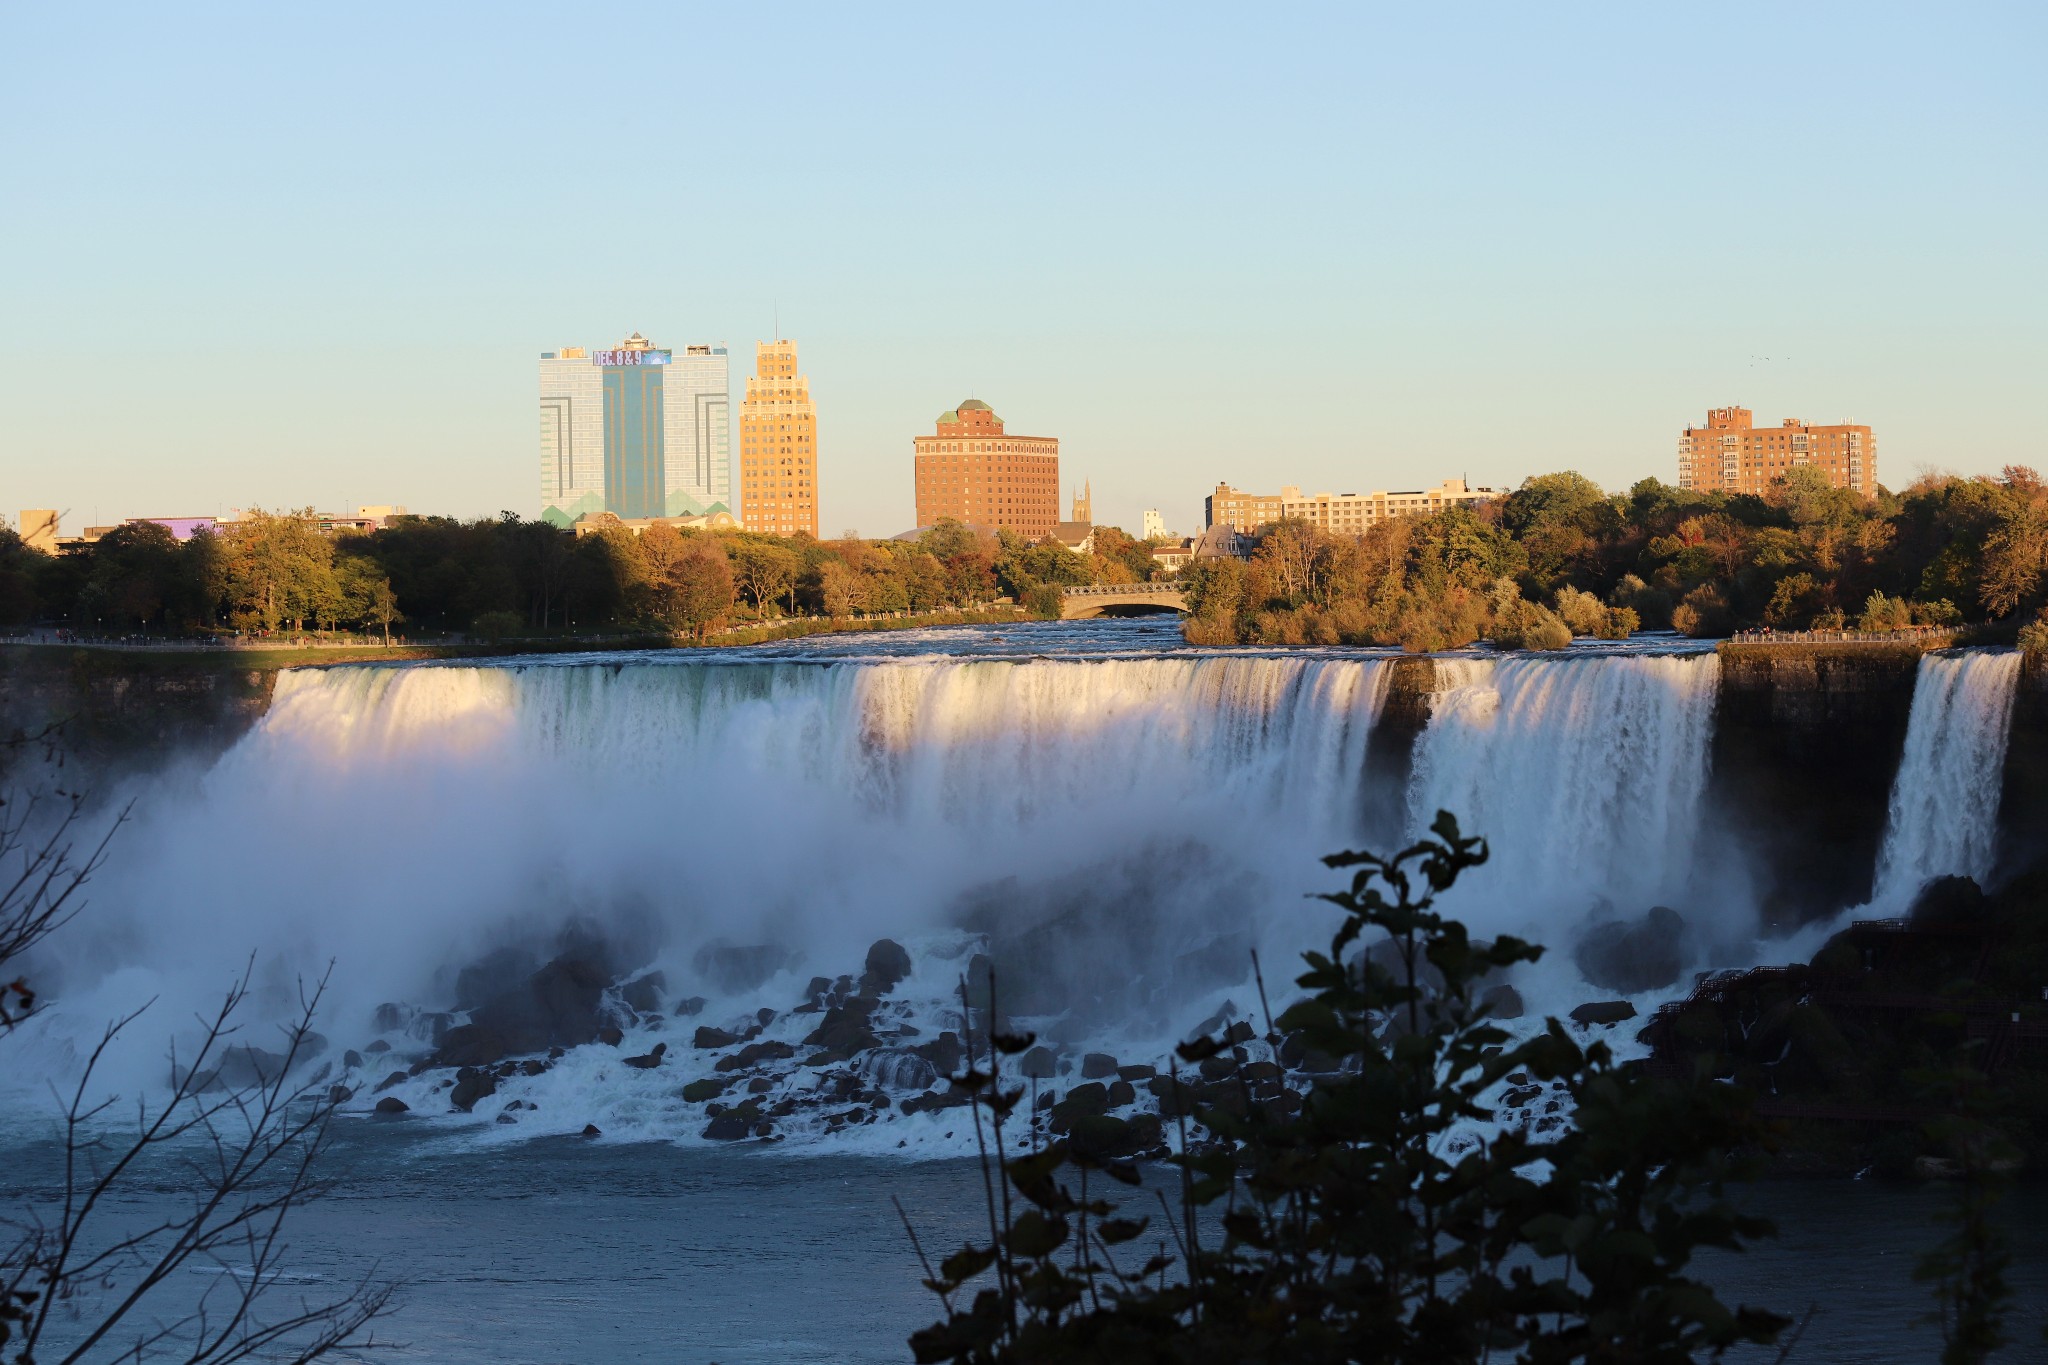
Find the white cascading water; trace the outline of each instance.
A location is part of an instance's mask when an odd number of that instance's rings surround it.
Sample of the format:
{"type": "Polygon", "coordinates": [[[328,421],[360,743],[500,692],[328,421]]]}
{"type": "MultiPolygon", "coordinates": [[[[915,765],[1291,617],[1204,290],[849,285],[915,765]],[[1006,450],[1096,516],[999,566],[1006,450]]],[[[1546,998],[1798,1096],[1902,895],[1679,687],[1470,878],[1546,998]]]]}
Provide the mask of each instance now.
{"type": "MultiPolygon", "coordinates": [[[[51,1073],[75,1068],[77,1043],[138,998],[162,997],[164,1014],[186,1018],[254,952],[260,1011],[288,1014],[299,974],[336,964],[323,1026],[339,1047],[366,1047],[380,1002],[448,1008],[455,971],[501,946],[545,947],[573,919],[643,945],[674,993],[710,996],[701,1020],[724,1028],[764,1005],[787,1011],[811,976],[855,971],[876,938],[904,942],[915,968],[898,993],[935,1037],[969,953],[1019,951],[1038,974],[1032,1024],[1069,1048],[1102,1047],[1127,1060],[1161,1060],[1196,1021],[1229,1001],[1250,1013],[1247,948],[1259,949],[1277,1010],[1303,948],[1326,945],[1334,914],[1303,895],[1332,884],[1319,856],[1366,842],[1367,750],[1395,665],[1371,657],[1169,654],[1155,657],[967,659],[935,655],[800,662],[563,660],[498,666],[349,667],[284,674],[266,719],[197,783],[148,790],[95,890],[94,935],[65,938],[57,1003],[37,1031],[51,1073]],[[697,949],[714,942],[787,948],[789,965],[761,986],[722,992],[694,966],[697,949]]],[[[1558,950],[1518,981],[1534,1011],[1562,1011],[1589,997],[1568,951],[1591,917],[1640,914],[1652,905],[1751,925],[1695,868],[1719,662],[1696,656],[1444,658],[1405,799],[1416,833],[1443,807],[1490,841],[1493,861],[1459,885],[1448,907],[1482,933],[1518,933],[1558,950]]],[[[597,1123],[609,1135],[694,1139],[706,1120],[678,1087],[711,1061],[670,1032],[670,1065],[622,1076],[613,1048],[583,1048],[501,1093],[540,1105],[511,1129],[460,1113],[445,1119],[505,1139],[597,1123]]],[[[144,1033],[112,1063],[116,1086],[160,1081],[163,1033],[144,1033]]],[[[958,1126],[922,1116],[887,1125],[887,1145],[945,1151],[958,1126]]],[[[387,1093],[443,1113],[430,1073],[387,1093]]],[[[798,1044],[810,1023],[787,1015],[769,1033],[798,1044]]]]}
{"type": "MultiPolygon", "coordinates": [[[[1062,922],[1050,962],[1088,992],[1131,991],[1126,1031],[1167,1047],[1214,1002],[1185,1005],[1192,953],[1211,949],[1213,999],[1242,988],[1249,945],[1282,963],[1329,931],[1302,893],[1329,882],[1318,856],[1358,844],[1365,750],[1392,667],[1383,659],[1191,656],[1135,659],[703,664],[662,662],[336,668],[285,673],[266,718],[189,793],[146,795],[95,889],[97,934],[63,941],[62,998],[44,1028],[45,1040],[87,1038],[125,1002],[156,995],[184,1019],[254,952],[261,1008],[287,1014],[299,973],[336,964],[326,1018],[344,1046],[364,1041],[361,1023],[386,999],[446,1007],[454,970],[507,943],[544,943],[571,918],[637,926],[674,984],[692,985],[692,952],[709,941],[780,944],[796,953],[786,973],[744,1006],[795,1004],[809,975],[857,971],[868,945],[885,935],[912,945],[942,1001],[974,942],[962,919],[1062,922]]],[[[127,1056],[131,1084],[161,1074],[160,1034],[127,1056]]]]}
{"type": "Polygon", "coordinates": [[[1872,906],[1892,914],[1905,911],[1926,881],[1949,874],[1983,879],[1992,869],[2002,774],[2022,660],[2017,650],[1928,653],[1919,662],[1904,749],[1891,793],[1872,906]]]}
{"type": "MultiPolygon", "coordinates": [[[[1712,653],[1682,656],[1534,657],[1441,661],[1430,723],[1417,743],[1408,804],[1412,832],[1425,831],[1439,809],[1453,813],[1466,833],[1486,836],[1491,860],[1459,883],[1446,905],[1477,930],[1515,934],[1552,947],[1541,973],[1562,989],[1570,984],[1565,951],[1580,925],[1593,911],[1633,917],[1660,903],[1684,910],[1704,892],[1692,869],[1707,782],[1719,663],[1712,653]]],[[[1746,936],[1751,926],[1723,904],[1694,904],[1698,918],[1722,917],[1702,938],[1732,941],[1746,936]]]]}
{"type": "Polygon", "coordinates": [[[1456,813],[1467,832],[1485,833],[1493,843],[1493,859],[1472,881],[1535,895],[1606,894],[1618,902],[1646,903],[1685,884],[1707,776],[1719,660],[1704,656],[1466,661],[1451,665],[1416,754],[1410,798],[1411,825],[1422,830],[1440,808],[1456,813]]]}

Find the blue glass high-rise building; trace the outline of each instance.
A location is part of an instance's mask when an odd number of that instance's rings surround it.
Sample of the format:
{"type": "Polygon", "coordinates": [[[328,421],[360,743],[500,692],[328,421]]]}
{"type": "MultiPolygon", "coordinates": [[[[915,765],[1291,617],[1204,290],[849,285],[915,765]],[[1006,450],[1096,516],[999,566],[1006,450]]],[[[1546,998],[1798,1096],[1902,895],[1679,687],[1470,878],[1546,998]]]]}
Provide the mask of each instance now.
{"type": "Polygon", "coordinates": [[[727,511],[730,499],[729,372],[726,348],[692,344],[680,352],[659,348],[636,332],[613,350],[568,347],[541,355],[539,373],[542,518],[566,527],[585,514],[608,511],[622,517],[694,516],[727,511]]]}

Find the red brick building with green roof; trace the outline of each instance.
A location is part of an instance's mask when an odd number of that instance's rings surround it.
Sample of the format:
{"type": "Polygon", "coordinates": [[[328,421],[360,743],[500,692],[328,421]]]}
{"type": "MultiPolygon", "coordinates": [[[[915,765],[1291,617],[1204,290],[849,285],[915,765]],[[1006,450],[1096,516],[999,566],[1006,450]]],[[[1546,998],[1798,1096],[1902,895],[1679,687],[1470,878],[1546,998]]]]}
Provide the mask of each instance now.
{"type": "Polygon", "coordinates": [[[937,418],[935,435],[914,437],[914,470],[917,526],[928,526],[946,518],[972,524],[1009,529],[1035,541],[1051,533],[1059,518],[1060,477],[1058,439],[1011,435],[987,403],[970,398],[937,418]]]}

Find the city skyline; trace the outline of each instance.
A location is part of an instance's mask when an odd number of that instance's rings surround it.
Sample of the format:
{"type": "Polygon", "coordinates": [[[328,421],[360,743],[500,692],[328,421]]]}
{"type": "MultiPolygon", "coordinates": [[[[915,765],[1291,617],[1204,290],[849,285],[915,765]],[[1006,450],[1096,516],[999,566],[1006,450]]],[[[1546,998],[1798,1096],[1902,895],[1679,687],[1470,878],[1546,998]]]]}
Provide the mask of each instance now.
{"type": "Polygon", "coordinates": [[[1028,79],[1056,100],[961,102],[930,71],[930,12],[818,16],[774,48],[785,99],[758,101],[762,56],[738,15],[648,16],[645,41],[623,46],[526,9],[407,15],[401,28],[314,14],[133,13],[111,27],[59,8],[9,10],[1,37],[40,56],[0,93],[17,209],[0,220],[4,480],[14,504],[70,509],[68,526],[259,505],[392,503],[468,517],[533,507],[531,358],[568,340],[643,335],[738,348],[777,335],[801,338],[814,399],[827,414],[820,530],[888,536],[915,522],[901,440],[965,393],[1029,414],[1093,480],[1100,519],[1133,527],[1148,506],[1189,527],[1214,483],[1344,489],[1513,484],[1570,467],[1613,489],[1650,475],[1675,483],[1672,434],[1713,407],[1868,424],[1883,434],[1885,486],[1904,487],[1923,466],[1977,472],[2044,460],[2032,408],[2048,350],[2040,325],[2043,101],[2026,59],[2044,36],[2041,13],[2014,5],[1929,22],[1860,8],[1703,14],[1441,15],[1330,9],[1261,17],[1193,10],[1162,26],[1132,12],[946,17],[991,79],[1028,79]],[[768,215],[749,196],[751,147],[803,147],[809,212],[768,215]],[[614,108],[620,91],[690,137],[612,147],[564,110],[614,108]],[[688,115],[673,113],[670,53],[685,44],[727,54],[693,77],[688,115]],[[1671,78],[1692,63],[1715,71],[1711,101],[1671,78]],[[1810,78],[1821,67],[1856,73],[1856,99],[1810,78]],[[536,167],[550,167],[570,192],[539,194],[536,167]],[[119,354],[122,383],[79,360],[119,354]]]}

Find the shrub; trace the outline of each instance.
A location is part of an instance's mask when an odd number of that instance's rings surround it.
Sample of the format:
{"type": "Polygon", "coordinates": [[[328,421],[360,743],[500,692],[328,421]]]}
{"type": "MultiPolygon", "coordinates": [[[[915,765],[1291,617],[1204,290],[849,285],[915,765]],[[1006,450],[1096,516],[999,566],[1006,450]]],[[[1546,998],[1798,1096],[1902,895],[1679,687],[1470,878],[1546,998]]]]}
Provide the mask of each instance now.
{"type": "Polygon", "coordinates": [[[1902,629],[1912,624],[1912,608],[1905,599],[1890,597],[1881,591],[1873,591],[1869,596],[1858,622],[1860,630],[1875,632],[1902,629]]]}
{"type": "Polygon", "coordinates": [[[507,611],[497,611],[479,614],[472,622],[471,633],[479,639],[494,643],[517,634],[525,627],[526,623],[518,613],[507,611]]]}
{"type": "Polygon", "coordinates": [[[1641,626],[1637,612],[1629,607],[1609,607],[1604,610],[1602,621],[1597,633],[1599,638],[1613,640],[1626,640],[1641,626]]]}
{"type": "Polygon", "coordinates": [[[1952,602],[1945,598],[1931,602],[1914,602],[1909,610],[1914,624],[1937,626],[1952,626],[1961,622],[1961,613],[1952,602]]]}
{"type": "Polygon", "coordinates": [[[1607,616],[1605,607],[1594,594],[1566,586],[1558,591],[1555,598],[1555,614],[1567,625],[1574,636],[1598,636],[1605,627],[1607,616]]]}
{"type": "Polygon", "coordinates": [[[2037,618],[2020,629],[2017,641],[2021,649],[2031,654],[2037,655],[2048,654],[2048,608],[2044,608],[2037,618]]]}
{"type": "Polygon", "coordinates": [[[1489,638],[1504,649],[1554,650],[1568,647],[1573,639],[1573,630],[1555,614],[1540,605],[1517,598],[1503,605],[1496,596],[1496,616],[1489,638]]]}
{"type": "Polygon", "coordinates": [[[1059,586],[1050,584],[1039,584],[1028,589],[1024,595],[1022,603],[1035,618],[1046,620],[1057,620],[1061,618],[1064,606],[1064,596],[1059,586]]]}
{"type": "Polygon", "coordinates": [[[1669,592],[1645,583],[1643,579],[1634,574],[1627,574],[1610,594],[1608,601],[1611,606],[1630,608],[1636,612],[1642,627],[1652,629],[1665,629],[1672,625],[1673,602],[1669,592]]]}
{"type": "Polygon", "coordinates": [[[1814,576],[1801,572],[1787,575],[1777,583],[1763,617],[1766,624],[1783,629],[1802,629],[1810,622],[1818,607],[1818,589],[1814,576]]]}
{"type": "Polygon", "coordinates": [[[1705,584],[1693,589],[1672,612],[1672,624],[1675,629],[1694,638],[1707,638],[1725,636],[1730,632],[1732,618],[1725,599],[1715,585],[1705,584]]]}
{"type": "MultiPolygon", "coordinates": [[[[1269,1023],[1264,1040],[1203,1039],[1179,1049],[1182,1061],[1224,1074],[1198,1090],[1173,1072],[1165,1095],[1217,1136],[1206,1148],[1183,1144],[1179,1201],[1159,1231],[1102,1197],[1105,1183],[1139,1184],[1136,1170],[1073,1139],[1011,1157],[1006,1135],[1026,1091],[1004,1088],[1001,1059],[1030,1048],[1032,1037],[992,1034],[969,1048],[969,1071],[953,1083],[971,1094],[977,1137],[992,1143],[986,1201],[991,1238],[925,1268],[946,1317],[910,1338],[918,1362],[1287,1362],[1473,1365],[1485,1360],[1682,1362],[1776,1339],[1787,1320],[1749,1307],[1731,1309],[1685,1271],[1697,1248],[1738,1249],[1771,1230],[1724,1198],[1730,1151],[1756,1138],[1751,1094],[1700,1071],[1685,1080],[1659,1080],[1615,1061],[1604,1042],[1581,1046],[1557,1020],[1520,1044],[1491,1022],[1478,994],[1488,976],[1537,959],[1542,949],[1508,937],[1478,943],[1432,903],[1487,852],[1441,812],[1429,837],[1391,858],[1348,852],[1324,861],[1351,874],[1349,889],[1320,897],[1343,913],[1327,953],[1306,954],[1305,997],[1269,1023]],[[1521,1127],[1488,1132],[1490,1091],[1514,1072],[1562,1087],[1575,1106],[1548,1141],[1521,1127]],[[1253,1051],[1330,1057],[1297,1108],[1280,1102],[1273,1064],[1253,1051]],[[1206,1242],[1201,1209],[1221,1204],[1221,1239],[1206,1242]]],[[[993,978],[985,1017],[1000,1017],[993,978]]]]}

